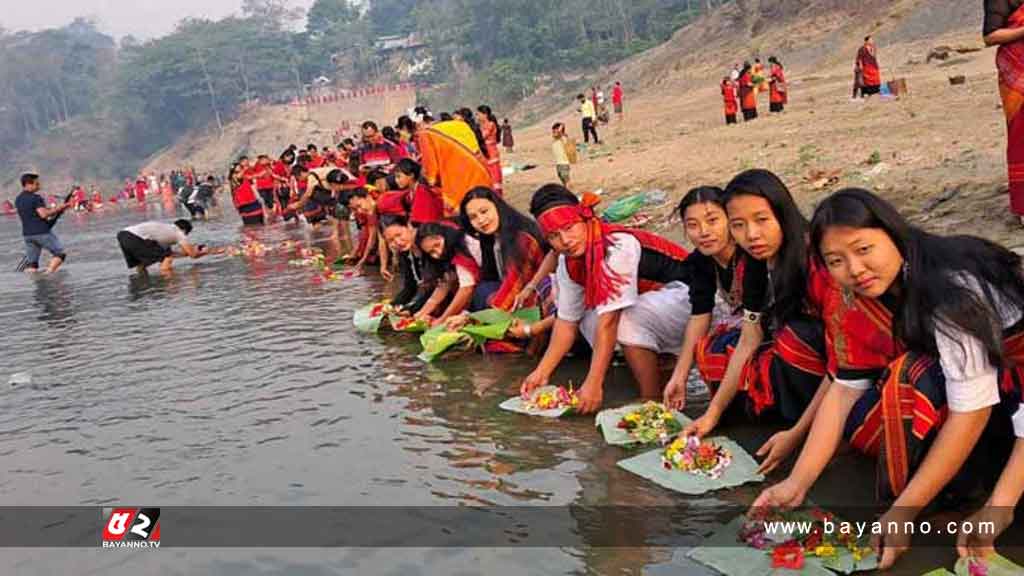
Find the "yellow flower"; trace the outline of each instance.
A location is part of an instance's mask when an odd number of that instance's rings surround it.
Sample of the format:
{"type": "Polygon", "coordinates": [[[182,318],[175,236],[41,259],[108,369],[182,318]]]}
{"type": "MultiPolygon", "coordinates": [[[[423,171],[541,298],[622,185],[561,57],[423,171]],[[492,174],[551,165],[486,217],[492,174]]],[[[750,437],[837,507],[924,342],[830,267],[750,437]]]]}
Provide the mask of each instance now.
{"type": "Polygon", "coordinates": [[[830,557],[835,555],[836,551],[834,547],[828,544],[824,544],[819,546],[814,549],[814,554],[819,557],[830,557]]]}

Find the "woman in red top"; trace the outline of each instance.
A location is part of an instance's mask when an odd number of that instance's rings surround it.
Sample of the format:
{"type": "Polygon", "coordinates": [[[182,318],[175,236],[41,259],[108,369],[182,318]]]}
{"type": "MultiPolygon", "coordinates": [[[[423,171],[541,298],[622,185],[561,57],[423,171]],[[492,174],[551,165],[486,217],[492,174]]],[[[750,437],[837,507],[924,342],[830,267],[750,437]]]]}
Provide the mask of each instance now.
{"type": "Polygon", "coordinates": [[[784,111],[784,107],[788,100],[787,88],[785,79],[783,66],[779,60],[773,56],[768,59],[771,66],[769,85],[770,85],[770,112],[775,113],[780,113],[784,111]]]}
{"type": "Polygon", "coordinates": [[[410,221],[415,228],[423,224],[442,220],[444,216],[444,201],[438,192],[427,185],[421,174],[421,166],[413,160],[407,158],[402,160],[396,165],[395,174],[395,179],[400,190],[406,193],[410,210],[410,221]]]}
{"type": "Polygon", "coordinates": [[[244,168],[239,164],[234,164],[229,174],[229,180],[231,189],[233,204],[241,217],[244,225],[264,225],[264,210],[253,187],[251,179],[244,178],[244,168]]]}
{"type": "Polygon", "coordinates": [[[277,204],[281,210],[281,214],[285,221],[298,218],[296,212],[290,205],[291,201],[291,168],[295,160],[295,154],[291,149],[287,149],[271,167],[271,173],[276,190],[277,204]]]}
{"type": "Polygon", "coordinates": [[[745,121],[750,121],[758,117],[757,108],[757,93],[753,79],[751,66],[749,62],[744,64],[739,81],[739,89],[740,105],[745,121]]]}
{"type": "Polygon", "coordinates": [[[738,106],[736,96],[736,88],[732,81],[729,77],[724,77],[721,83],[721,92],[724,102],[724,111],[726,124],[728,125],[737,123],[738,106]]]}
{"type": "Polygon", "coordinates": [[[499,124],[490,107],[482,104],[477,110],[476,116],[487,150],[487,166],[493,182],[493,190],[501,196],[503,177],[499,144],[499,124]]]}
{"type": "Polygon", "coordinates": [[[875,45],[871,42],[871,36],[865,37],[863,46],[858,51],[856,62],[856,69],[860,70],[862,79],[861,94],[865,97],[880,93],[881,81],[880,69],[877,57],[877,53],[875,45]]]}

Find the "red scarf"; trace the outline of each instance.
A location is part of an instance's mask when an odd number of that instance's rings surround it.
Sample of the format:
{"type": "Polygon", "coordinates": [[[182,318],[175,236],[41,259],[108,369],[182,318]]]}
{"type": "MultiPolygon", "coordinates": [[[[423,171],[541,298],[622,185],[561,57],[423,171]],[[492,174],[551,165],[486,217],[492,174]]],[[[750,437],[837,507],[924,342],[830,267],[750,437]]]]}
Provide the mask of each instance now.
{"type": "Polygon", "coordinates": [[[606,223],[595,215],[593,207],[600,202],[600,198],[590,193],[585,193],[580,204],[559,206],[549,209],[538,216],[537,220],[545,237],[579,222],[586,224],[586,248],[582,257],[566,257],[565,262],[570,278],[584,287],[586,309],[593,309],[619,296],[623,284],[627,283],[628,279],[608,268],[604,261],[606,249],[612,242],[609,236],[614,233],[627,233],[633,235],[644,249],[649,249],[676,259],[683,260],[688,256],[687,250],[655,234],[644,231],[606,223]]]}

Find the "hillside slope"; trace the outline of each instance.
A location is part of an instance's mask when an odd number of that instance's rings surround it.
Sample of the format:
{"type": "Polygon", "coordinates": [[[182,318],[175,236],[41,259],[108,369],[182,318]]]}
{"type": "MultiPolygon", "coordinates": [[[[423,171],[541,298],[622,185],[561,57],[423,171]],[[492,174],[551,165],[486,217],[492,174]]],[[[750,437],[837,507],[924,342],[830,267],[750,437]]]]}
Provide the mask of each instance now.
{"type": "MultiPolygon", "coordinates": [[[[573,168],[577,189],[603,189],[610,198],[635,189],[668,189],[676,200],[692,185],[723,184],[739,170],[764,166],[781,174],[808,211],[821,196],[842,186],[860,186],[880,191],[918,221],[937,231],[980,234],[1014,247],[1024,247],[1022,228],[1008,215],[1005,179],[1005,130],[993,62],[994,52],[982,46],[980,4],[949,0],[873,2],[763,0],[725,7],[678,32],[670,42],[601,72],[600,83],[622,80],[627,92],[626,122],[601,127],[606,146],[589,150],[589,158],[573,168]],[[784,115],[767,116],[767,94],[761,101],[762,118],[748,125],[725,127],[717,83],[734,62],[775,54],[787,65],[791,101],[784,115]],[[911,94],[898,100],[850,101],[853,59],[865,34],[874,34],[885,79],[906,78],[911,94]],[[959,49],[946,60],[927,62],[931,49],[943,45],[959,49]],[[966,84],[950,86],[949,76],[965,75],[966,84]],[[741,10],[742,4],[759,8],[756,17],[741,10]]],[[[506,186],[520,206],[538,185],[554,180],[548,127],[555,121],[566,121],[574,136],[581,139],[574,108],[562,105],[558,111],[541,117],[534,127],[517,132],[517,150],[511,161],[521,164],[539,164],[542,168],[513,176],[506,186]]],[[[682,235],[664,207],[655,217],[659,229],[677,238],[682,235]]]]}

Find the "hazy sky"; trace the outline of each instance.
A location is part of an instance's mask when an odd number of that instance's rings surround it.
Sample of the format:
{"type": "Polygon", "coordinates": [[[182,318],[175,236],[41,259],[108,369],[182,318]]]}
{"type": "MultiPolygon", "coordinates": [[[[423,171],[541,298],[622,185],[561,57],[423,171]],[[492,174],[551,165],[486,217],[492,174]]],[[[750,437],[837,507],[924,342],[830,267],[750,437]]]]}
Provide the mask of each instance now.
{"type": "MultiPolygon", "coordinates": [[[[216,19],[239,12],[243,0],[0,0],[0,26],[10,31],[19,30],[33,30],[64,26],[80,16],[94,17],[103,31],[117,38],[130,34],[145,39],[166,34],[173,30],[177,22],[186,17],[201,17],[216,19]]],[[[290,0],[290,5],[308,8],[314,0],[290,0]]]]}

